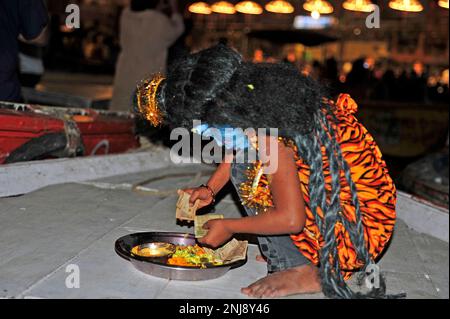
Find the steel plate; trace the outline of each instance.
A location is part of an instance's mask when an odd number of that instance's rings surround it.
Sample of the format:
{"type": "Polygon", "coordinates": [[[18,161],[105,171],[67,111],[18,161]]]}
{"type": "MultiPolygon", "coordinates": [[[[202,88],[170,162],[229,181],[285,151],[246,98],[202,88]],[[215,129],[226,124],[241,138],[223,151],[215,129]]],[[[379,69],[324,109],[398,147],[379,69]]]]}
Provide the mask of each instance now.
{"type": "Polygon", "coordinates": [[[240,267],[246,263],[247,259],[230,264],[218,266],[212,266],[204,269],[198,268],[180,266],[166,265],[167,257],[155,258],[135,256],[131,252],[132,248],[136,246],[154,242],[163,242],[178,245],[196,245],[196,240],[193,235],[180,233],[166,232],[146,232],[132,234],[119,238],[115,244],[115,251],[121,257],[127,260],[138,270],[149,275],[172,280],[193,281],[211,280],[223,276],[231,269],[240,267]]]}

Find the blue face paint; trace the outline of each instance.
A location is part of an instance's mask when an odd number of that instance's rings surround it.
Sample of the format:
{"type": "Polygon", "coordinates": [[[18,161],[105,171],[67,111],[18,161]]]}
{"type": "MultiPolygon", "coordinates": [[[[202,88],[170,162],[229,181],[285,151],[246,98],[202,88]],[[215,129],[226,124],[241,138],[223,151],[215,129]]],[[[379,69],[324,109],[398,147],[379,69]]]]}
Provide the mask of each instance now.
{"type": "Polygon", "coordinates": [[[211,127],[207,124],[202,124],[193,128],[193,132],[200,135],[213,138],[220,147],[224,147],[229,150],[244,150],[248,148],[250,144],[247,136],[242,129],[234,129],[230,127],[211,127]]]}

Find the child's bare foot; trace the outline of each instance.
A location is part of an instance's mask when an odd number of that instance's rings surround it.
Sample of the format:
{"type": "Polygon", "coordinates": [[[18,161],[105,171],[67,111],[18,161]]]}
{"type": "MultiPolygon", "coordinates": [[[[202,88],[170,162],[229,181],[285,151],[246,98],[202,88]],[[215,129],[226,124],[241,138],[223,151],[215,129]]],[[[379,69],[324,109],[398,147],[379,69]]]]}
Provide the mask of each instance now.
{"type": "Polygon", "coordinates": [[[256,261],[261,262],[267,262],[266,258],[262,255],[257,255],[256,257],[256,261]]]}
{"type": "Polygon", "coordinates": [[[241,292],[249,296],[258,298],[269,297],[274,298],[297,294],[314,293],[321,292],[321,286],[317,267],[310,265],[305,265],[303,266],[297,267],[280,272],[268,275],[268,276],[259,280],[248,287],[241,289],[241,292]]]}

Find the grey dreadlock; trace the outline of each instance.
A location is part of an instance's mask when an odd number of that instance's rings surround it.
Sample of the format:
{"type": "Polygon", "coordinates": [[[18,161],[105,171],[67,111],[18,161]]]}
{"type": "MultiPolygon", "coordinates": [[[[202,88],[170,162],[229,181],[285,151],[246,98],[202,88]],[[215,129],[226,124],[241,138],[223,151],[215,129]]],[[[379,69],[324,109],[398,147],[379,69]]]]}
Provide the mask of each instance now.
{"type": "Polygon", "coordinates": [[[368,267],[375,264],[369,253],[364,236],[364,230],[356,186],[352,179],[348,163],[344,159],[340,147],[336,140],[334,130],[327,116],[333,113],[329,104],[323,104],[325,112],[315,112],[315,129],[309,134],[296,136],[295,141],[298,147],[299,156],[310,166],[311,173],[309,185],[311,209],[315,217],[316,222],[324,239],[325,243],[320,252],[320,269],[323,292],[327,297],[345,299],[376,298],[403,298],[405,294],[393,295],[386,295],[386,287],[384,277],[380,276],[380,287],[374,287],[369,293],[354,292],[344,281],[339,265],[338,253],[335,234],[335,225],[339,222],[344,225],[356,250],[358,257],[364,264],[362,275],[368,267]],[[341,187],[340,176],[343,171],[352,195],[352,203],[355,207],[356,217],[356,223],[349,221],[340,213],[341,207],[340,199],[341,187]],[[327,192],[325,188],[325,183],[321,145],[325,148],[330,167],[330,173],[332,177],[331,193],[327,202],[327,192]],[[318,212],[318,207],[324,214],[323,221],[318,212]],[[331,258],[333,264],[329,263],[331,258]]]}

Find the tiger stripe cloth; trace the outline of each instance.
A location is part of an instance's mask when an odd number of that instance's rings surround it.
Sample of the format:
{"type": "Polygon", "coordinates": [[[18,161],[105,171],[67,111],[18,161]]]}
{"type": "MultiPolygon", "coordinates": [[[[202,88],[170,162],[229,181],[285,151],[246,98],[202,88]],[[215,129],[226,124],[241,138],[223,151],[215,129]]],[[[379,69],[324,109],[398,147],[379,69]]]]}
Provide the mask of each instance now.
{"type": "MultiPolygon", "coordinates": [[[[364,236],[371,256],[374,260],[381,254],[389,241],[394,229],[396,218],[396,188],[389,174],[381,153],[373,138],[362,124],[358,121],[354,115],[357,111],[358,107],[355,101],[347,94],[341,94],[333,106],[335,114],[338,120],[335,126],[336,138],[342,150],[343,157],[350,166],[351,175],[357,189],[364,229],[364,236]]],[[[295,244],[303,255],[315,264],[319,265],[319,252],[324,242],[309,206],[310,201],[308,189],[310,171],[309,166],[304,163],[301,158],[296,157],[296,163],[306,206],[307,221],[303,230],[300,234],[291,236],[295,244]]],[[[338,223],[335,227],[339,260],[345,279],[349,279],[352,272],[357,271],[363,264],[357,258],[356,252],[350,240],[350,236],[342,224],[338,223]]],[[[356,221],[355,208],[352,203],[350,188],[342,171],[341,176],[341,201],[342,213],[351,221],[356,221]]],[[[324,162],[324,173],[327,191],[331,191],[331,177],[329,169],[329,164],[325,155],[325,150],[322,146],[324,162]]]]}

